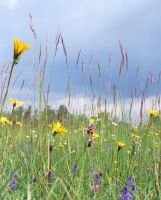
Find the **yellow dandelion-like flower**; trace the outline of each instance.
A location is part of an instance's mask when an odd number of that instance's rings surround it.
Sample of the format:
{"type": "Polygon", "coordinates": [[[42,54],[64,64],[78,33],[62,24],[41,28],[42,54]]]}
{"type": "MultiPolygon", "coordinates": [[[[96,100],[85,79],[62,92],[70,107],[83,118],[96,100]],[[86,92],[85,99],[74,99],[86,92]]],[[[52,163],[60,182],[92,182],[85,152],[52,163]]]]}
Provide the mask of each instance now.
{"type": "Polygon", "coordinates": [[[14,38],[14,58],[15,64],[17,64],[20,57],[23,53],[31,48],[32,47],[28,44],[26,44],[20,41],[16,38],[14,38]]]}
{"type": "Polygon", "coordinates": [[[16,121],[15,124],[18,126],[22,127],[23,125],[20,121],[16,121]]]}
{"type": "Polygon", "coordinates": [[[10,103],[14,106],[12,107],[15,107],[19,105],[23,105],[25,103],[21,101],[19,101],[10,97],[9,99],[10,103]]]}
{"type": "Polygon", "coordinates": [[[89,120],[89,124],[94,124],[94,118],[90,118],[89,120]]]}
{"type": "Polygon", "coordinates": [[[8,125],[12,125],[12,122],[6,117],[1,117],[0,120],[0,124],[1,126],[8,125]]]}
{"type": "Polygon", "coordinates": [[[155,110],[148,110],[147,112],[149,113],[150,117],[153,117],[154,118],[158,116],[158,112],[155,110]]]}
{"type": "Polygon", "coordinates": [[[54,123],[51,125],[48,126],[52,129],[53,133],[53,135],[58,135],[56,134],[62,135],[66,133],[67,131],[67,129],[59,122],[55,123],[54,123]]]}
{"type": "Polygon", "coordinates": [[[118,151],[124,147],[125,145],[126,144],[120,141],[117,141],[118,151]]]}

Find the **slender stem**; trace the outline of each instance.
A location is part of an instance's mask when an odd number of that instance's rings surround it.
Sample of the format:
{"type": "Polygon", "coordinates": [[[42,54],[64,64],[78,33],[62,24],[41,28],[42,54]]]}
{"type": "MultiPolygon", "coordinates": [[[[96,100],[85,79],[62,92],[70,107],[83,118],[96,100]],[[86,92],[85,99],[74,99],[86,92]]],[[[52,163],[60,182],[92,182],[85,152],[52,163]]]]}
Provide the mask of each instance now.
{"type": "Polygon", "coordinates": [[[6,90],[2,104],[1,111],[2,114],[4,108],[5,102],[7,97],[10,84],[13,72],[14,66],[15,66],[15,62],[13,59],[13,61],[10,72],[8,81],[6,90]]]}

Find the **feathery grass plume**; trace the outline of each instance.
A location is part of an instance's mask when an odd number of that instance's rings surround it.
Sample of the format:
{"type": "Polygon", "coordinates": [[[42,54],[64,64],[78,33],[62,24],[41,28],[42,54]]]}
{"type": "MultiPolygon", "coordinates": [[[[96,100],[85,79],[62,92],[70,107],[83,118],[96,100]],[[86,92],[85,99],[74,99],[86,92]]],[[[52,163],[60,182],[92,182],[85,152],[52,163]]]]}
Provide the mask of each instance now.
{"type": "Polygon", "coordinates": [[[55,46],[54,57],[54,62],[56,57],[58,51],[58,47],[60,42],[61,37],[61,33],[59,31],[58,29],[58,31],[55,42],[55,46]]]}
{"type": "Polygon", "coordinates": [[[64,39],[63,38],[61,33],[60,36],[61,34],[61,39],[60,37],[63,48],[63,51],[65,56],[66,64],[68,63],[68,59],[67,52],[65,45],[64,39]]]}
{"type": "Polygon", "coordinates": [[[31,30],[33,34],[35,39],[37,40],[37,37],[35,29],[33,22],[32,16],[30,11],[29,13],[29,25],[31,30]]]}
{"type": "Polygon", "coordinates": [[[94,93],[93,87],[92,74],[92,57],[91,57],[89,65],[89,77],[90,83],[92,94],[94,93]]]}
{"type": "Polygon", "coordinates": [[[160,70],[158,77],[157,83],[159,86],[161,76],[161,72],[160,70]]]}
{"type": "Polygon", "coordinates": [[[143,111],[145,99],[144,95],[145,95],[144,91],[142,91],[142,95],[140,109],[140,125],[142,125],[143,119],[143,111]]]}
{"type": "Polygon", "coordinates": [[[131,114],[134,100],[134,89],[132,87],[131,92],[131,100],[129,112],[129,120],[131,118],[131,114]]]}
{"type": "Polygon", "coordinates": [[[126,61],[126,71],[128,71],[128,56],[127,49],[125,53],[126,61]]]}
{"type": "Polygon", "coordinates": [[[114,84],[113,89],[113,97],[114,111],[114,116],[115,114],[114,118],[116,119],[117,113],[117,98],[118,88],[116,84],[114,84]]]}
{"type": "Polygon", "coordinates": [[[83,60],[82,61],[82,75],[83,79],[85,75],[85,66],[83,60]]]}
{"type": "Polygon", "coordinates": [[[122,71],[124,64],[124,50],[122,45],[120,41],[119,40],[119,44],[121,55],[121,60],[119,72],[119,79],[121,76],[122,71]]]}
{"type": "Polygon", "coordinates": [[[81,53],[81,48],[78,53],[77,59],[76,62],[76,70],[78,67],[79,61],[81,53]]]}
{"type": "Polygon", "coordinates": [[[44,63],[41,68],[40,73],[40,84],[39,99],[39,112],[43,111],[42,110],[42,100],[44,96],[44,84],[46,71],[46,67],[48,58],[48,34],[45,39],[45,54],[44,63]]]}
{"type": "Polygon", "coordinates": [[[139,64],[136,71],[136,78],[138,78],[140,68],[139,64]]]}

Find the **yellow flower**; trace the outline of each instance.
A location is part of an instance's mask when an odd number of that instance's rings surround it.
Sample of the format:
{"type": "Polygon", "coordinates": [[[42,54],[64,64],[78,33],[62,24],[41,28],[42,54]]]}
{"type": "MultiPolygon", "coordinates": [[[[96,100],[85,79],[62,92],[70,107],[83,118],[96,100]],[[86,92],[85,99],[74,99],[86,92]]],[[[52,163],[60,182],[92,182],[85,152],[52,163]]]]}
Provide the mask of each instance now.
{"type": "Polygon", "coordinates": [[[61,135],[65,134],[67,131],[67,129],[59,122],[55,123],[54,123],[51,125],[48,126],[52,129],[54,135],[60,134],[61,135]]]}
{"type": "Polygon", "coordinates": [[[134,139],[141,139],[141,137],[140,136],[135,134],[131,134],[131,137],[134,139]]]}
{"type": "Polygon", "coordinates": [[[0,124],[1,126],[8,125],[12,125],[12,122],[6,117],[1,117],[0,120],[0,124]]]}
{"type": "Polygon", "coordinates": [[[94,124],[94,119],[92,118],[89,119],[89,124],[94,124]]]}
{"type": "Polygon", "coordinates": [[[24,103],[25,102],[19,101],[10,97],[9,100],[10,102],[13,106],[14,107],[18,105],[23,105],[24,103]]]}
{"type": "Polygon", "coordinates": [[[138,132],[138,126],[134,125],[132,127],[132,131],[134,132],[138,132]]]}
{"type": "Polygon", "coordinates": [[[95,133],[93,133],[92,138],[95,139],[100,137],[100,135],[95,133]]]}
{"type": "Polygon", "coordinates": [[[63,148],[64,146],[64,145],[60,143],[59,142],[58,147],[63,148]]]}
{"type": "Polygon", "coordinates": [[[16,121],[16,125],[18,126],[22,126],[24,124],[20,123],[22,122],[16,121]]]}
{"type": "Polygon", "coordinates": [[[30,49],[32,47],[28,44],[26,44],[20,41],[16,38],[14,38],[14,60],[16,65],[18,62],[19,57],[20,59],[21,54],[22,54],[26,51],[30,49]]]}
{"type": "Polygon", "coordinates": [[[158,112],[155,110],[148,110],[147,112],[149,113],[150,117],[157,117],[158,116],[158,112]]]}
{"type": "Polygon", "coordinates": [[[126,152],[129,154],[131,154],[131,151],[129,150],[126,152]]]}
{"type": "Polygon", "coordinates": [[[118,149],[118,151],[124,147],[125,145],[126,144],[120,141],[117,141],[118,149]]]}
{"type": "Polygon", "coordinates": [[[108,183],[112,183],[112,177],[107,176],[107,179],[108,183]]]}

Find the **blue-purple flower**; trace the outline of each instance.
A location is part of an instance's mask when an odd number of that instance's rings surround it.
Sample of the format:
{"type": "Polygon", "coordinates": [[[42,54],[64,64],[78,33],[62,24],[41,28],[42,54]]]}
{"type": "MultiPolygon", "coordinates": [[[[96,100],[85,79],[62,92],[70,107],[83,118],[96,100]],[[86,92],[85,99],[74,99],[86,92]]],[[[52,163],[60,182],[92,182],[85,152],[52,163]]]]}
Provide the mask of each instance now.
{"type": "Polygon", "coordinates": [[[73,171],[73,172],[75,175],[78,171],[78,165],[75,164],[72,171],[73,171]]]}
{"type": "Polygon", "coordinates": [[[94,182],[95,184],[99,184],[101,180],[100,173],[101,172],[95,172],[94,177],[94,182]]]}
{"type": "Polygon", "coordinates": [[[97,171],[97,172],[94,173],[94,183],[91,188],[92,193],[99,192],[100,190],[100,186],[102,173],[97,171]]]}
{"type": "Polygon", "coordinates": [[[11,188],[12,190],[16,190],[18,185],[17,176],[18,178],[18,172],[17,171],[13,174],[11,182],[11,188]]]}
{"type": "Polygon", "coordinates": [[[132,177],[129,177],[128,182],[127,180],[127,184],[124,188],[119,199],[120,200],[131,200],[131,198],[133,194],[135,191],[135,185],[133,181],[132,177]]]}

